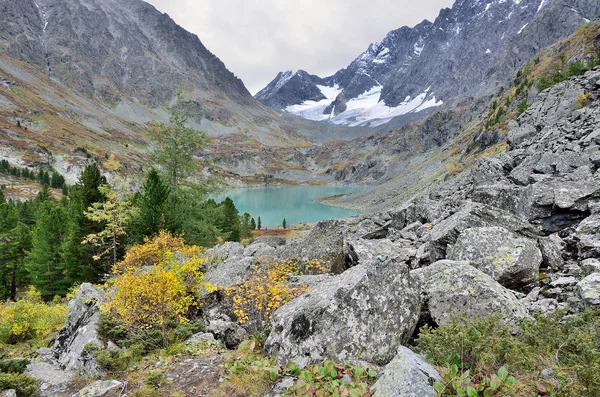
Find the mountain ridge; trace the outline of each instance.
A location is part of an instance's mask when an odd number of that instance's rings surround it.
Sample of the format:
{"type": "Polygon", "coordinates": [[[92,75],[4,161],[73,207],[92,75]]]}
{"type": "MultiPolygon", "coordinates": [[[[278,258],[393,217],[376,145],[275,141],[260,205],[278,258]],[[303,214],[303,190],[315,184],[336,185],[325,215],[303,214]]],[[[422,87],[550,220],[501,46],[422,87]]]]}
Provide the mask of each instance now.
{"type": "Polygon", "coordinates": [[[390,31],[381,42],[372,44],[347,67],[321,80],[326,82],[328,87],[338,86],[340,91],[334,100],[314,103],[303,95],[309,87],[296,91],[296,95],[290,95],[291,88],[283,97],[279,92],[285,84],[276,89],[280,75],[255,97],[275,110],[292,113],[312,120],[327,121],[335,124],[377,126],[388,122],[395,117],[422,112],[423,116],[447,102],[469,95],[488,95],[537,51],[572,33],[576,27],[600,15],[600,6],[592,0],[457,0],[452,8],[444,8],[433,22],[425,20],[413,28],[403,27],[390,31]]]}

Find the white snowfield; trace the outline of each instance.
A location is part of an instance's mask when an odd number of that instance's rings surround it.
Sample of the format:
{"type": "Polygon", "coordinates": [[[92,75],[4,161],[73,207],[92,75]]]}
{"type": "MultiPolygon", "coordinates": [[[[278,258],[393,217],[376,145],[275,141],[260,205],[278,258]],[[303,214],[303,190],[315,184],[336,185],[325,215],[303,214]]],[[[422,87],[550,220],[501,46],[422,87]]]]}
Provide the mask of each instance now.
{"type": "Polygon", "coordinates": [[[342,91],[337,85],[333,87],[317,86],[327,99],[319,101],[306,101],[301,104],[287,107],[284,111],[313,121],[327,121],[334,124],[353,126],[366,126],[375,127],[385,124],[395,117],[424,110],[433,107],[441,106],[444,102],[436,100],[435,95],[431,94],[429,88],[414,98],[408,97],[396,107],[389,107],[380,101],[382,86],[378,85],[366,92],[348,101],[346,111],[334,117],[334,108],[327,114],[322,113],[328,108],[342,91]]]}

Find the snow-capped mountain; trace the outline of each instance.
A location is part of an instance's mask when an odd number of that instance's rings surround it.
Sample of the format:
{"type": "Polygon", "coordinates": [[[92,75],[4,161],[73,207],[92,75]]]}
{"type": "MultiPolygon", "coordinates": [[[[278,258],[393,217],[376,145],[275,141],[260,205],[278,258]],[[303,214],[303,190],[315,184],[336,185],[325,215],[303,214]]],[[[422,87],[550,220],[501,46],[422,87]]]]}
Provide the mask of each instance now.
{"type": "Polygon", "coordinates": [[[424,114],[459,96],[489,94],[503,81],[521,67],[537,51],[572,33],[576,27],[600,15],[600,0],[457,0],[451,9],[443,8],[433,23],[426,20],[412,28],[405,27],[392,31],[379,43],[372,44],[347,67],[328,77],[320,78],[301,71],[280,73],[270,84],[254,97],[274,109],[298,115],[307,119],[354,126],[379,126],[399,116],[424,114]]]}

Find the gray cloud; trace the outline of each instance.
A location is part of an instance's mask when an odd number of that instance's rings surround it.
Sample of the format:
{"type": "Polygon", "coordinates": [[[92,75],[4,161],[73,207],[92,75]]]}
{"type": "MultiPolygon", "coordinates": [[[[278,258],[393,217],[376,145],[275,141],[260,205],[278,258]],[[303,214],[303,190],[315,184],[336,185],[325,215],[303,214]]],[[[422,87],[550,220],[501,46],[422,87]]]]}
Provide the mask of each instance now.
{"type": "Polygon", "coordinates": [[[322,76],[329,75],[346,66],[372,43],[382,40],[389,31],[405,25],[412,26],[425,19],[434,20],[441,8],[451,6],[453,0],[302,0],[298,1],[288,0],[146,0],[163,12],[167,13],[180,25],[197,35],[207,48],[221,59],[231,71],[241,78],[253,94],[262,88],[281,70],[303,69],[310,73],[322,76]]]}

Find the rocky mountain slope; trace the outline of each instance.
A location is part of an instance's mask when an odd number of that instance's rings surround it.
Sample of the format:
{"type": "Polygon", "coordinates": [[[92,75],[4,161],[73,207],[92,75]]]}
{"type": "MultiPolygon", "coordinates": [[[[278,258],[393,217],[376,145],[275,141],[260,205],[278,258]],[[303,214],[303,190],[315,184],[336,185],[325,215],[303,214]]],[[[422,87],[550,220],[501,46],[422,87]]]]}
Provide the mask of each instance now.
{"type": "Polygon", "coordinates": [[[199,153],[198,159],[213,162],[205,171],[224,176],[233,183],[264,173],[291,170],[303,171],[301,166],[287,159],[293,158],[294,148],[303,148],[334,135],[343,139],[361,136],[366,131],[324,126],[291,116],[282,117],[254,100],[241,81],[232,74],[218,58],[204,47],[199,38],[176,25],[172,19],[141,0],[67,0],[26,0],[20,1],[0,0],[0,156],[21,167],[54,167],[72,182],[85,164],[114,152],[131,174],[145,166],[148,147],[145,127],[150,120],[165,120],[167,116],[161,104],[171,101],[181,84],[186,96],[205,117],[191,121],[194,128],[206,130],[213,139],[205,153],[199,153]]]}
{"type": "Polygon", "coordinates": [[[600,15],[600,4],[591,0],[524,0],[520,1],[474,0],[458,0],[451,9],[443,9],[434,22],[424,21],[413,28],[405,27],[392,31],[379,43],[374,43],[348,66],[332,76],[321,78],[302,71],[281,73],[255,97],[270,107],[304,117],[311,120],[327,121],[335,124],[377,126],[385,123],[396,117],[410,121],[416,117],[422,117],[443,104],[462,96],[489,94],[539,50],[571,34],[577,26],[600,15]]]}

